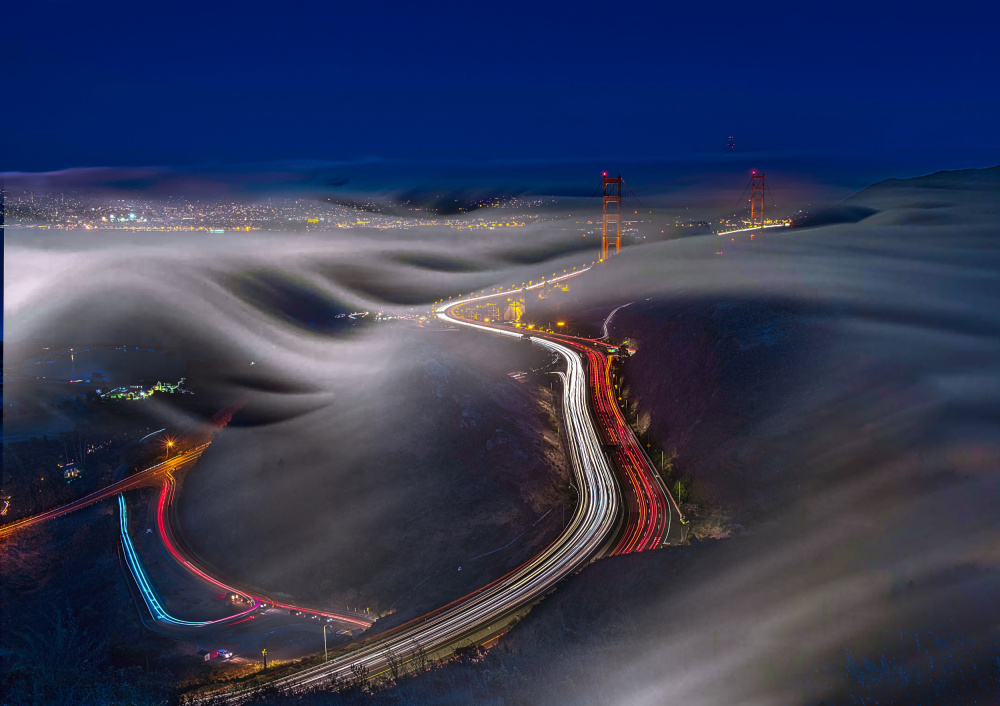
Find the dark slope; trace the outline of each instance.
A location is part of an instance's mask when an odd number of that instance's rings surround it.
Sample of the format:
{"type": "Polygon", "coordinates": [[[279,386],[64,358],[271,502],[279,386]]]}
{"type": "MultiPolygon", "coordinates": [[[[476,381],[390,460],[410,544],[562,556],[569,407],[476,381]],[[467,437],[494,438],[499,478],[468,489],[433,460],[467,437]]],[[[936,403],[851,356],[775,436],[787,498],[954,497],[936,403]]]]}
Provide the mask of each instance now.
{"type": "MultiPolygon", "coordinates": [[[[877,185],[858,197],[879,213],[860,222],[794,232],[773,239],[769,250],[747,250],[759,264],[771,263],[779,278],[762,266],[755,286],[668,281],[684,264],[683,244],[644,249],[643,262],[612,260],[607,275],[636,264],[637,280],[661,287],[615,317],[615,336],[634,338],[638,349],[626,372],[633,398],[650,424],[652,438],[676,451],[679,472],[689,474],[703,502],[726,509],[745,528],[724,541],[603,560],[560,587],[482,659],[470,655],[425,678],[402,684],[385,697],[403,703],[906,704],[991,703],[998,699],[1000,596],[1000,329],[996,170],[877,185]],[[942,223],[917,222],[932,201],[944,204],[942,223]]],[[[712,265],[725,276],[742,263],[712,265]]],[[[581,294],[581,310],[597,306],[581,294]]]]}
{"type": "Polygon", "coordinates": [[[541,404],[534,388],[506,376],[522,356],[535,365],[542,361],[530,347],[464,332],[430,332],[404,336],[378,369],[334,389],[317,410],[280,424],[227,429],[186,481],[178,506],[184,532],[198,552],[231,576],[313,605],[370,609],[375,615],[392,609],[410,614],[447,602],[509,570],[536,551],[558,531],[560,512],[549,512],[565,499],[562,452],[548,394],[541,404]],[[505,551],[474,559],[509,542],[524,531],[524,537],[505,551]]]}

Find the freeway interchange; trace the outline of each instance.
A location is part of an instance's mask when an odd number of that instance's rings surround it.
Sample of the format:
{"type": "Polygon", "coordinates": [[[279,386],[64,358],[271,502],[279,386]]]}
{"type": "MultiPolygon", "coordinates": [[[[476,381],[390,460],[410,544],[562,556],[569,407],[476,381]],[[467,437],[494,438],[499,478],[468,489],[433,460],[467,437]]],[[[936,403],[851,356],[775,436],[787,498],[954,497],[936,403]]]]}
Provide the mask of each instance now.
{"type": "MultiPolygon", "coordinates": [[[[452,603],[367,640],[363,640],[329,659],[291,673],[261,676],[252,682],[203,689],[189,697],[190,701],[238,703],[267,688],[295,692],[350,680],[361,673],[374,677],[384,673],[418,669],[432,660],[447,658],[457,647],[486,643],[507,631],[513,621],[554,588],[559,582],[600,556],[648,550],[683,540],[683,516],[619,409],[611,374],[612,349],[601,340],[532,331],[500,323],[489,325],[466,318],[462,308],[471,302],[503,296],[509,292],[464,298],[438,306],[435,313],[441,321],[494,335],[523,340],[552,352],[564,361],[562,419],[579,502],[563,532],[545,549],[506,575],[452,603]]],[[[48,519],[118,494],[124,565],[128,567],[147,609],[159,628],[186,635],[210,625],[231,626],[278,608],[295,609],[256,592],[227,584],[198,561],[172,527],[173,473],[196,459],[209,444],[205,444],[62,508],[0,528],[1,534],[48,519]],[[244,607],[233,614],[216,620],[190,621],[172,616],[157,596],[130,537],[122,491],[149,484],[161,484],[156,517],[160,542],[176,563],[207,584],[241,597],[244,607]]],[[[372,622],[365,615],[311,611],[320,616],[366,628],[372,622]]],[[[557,279],[575,276],[590,268],[585,268],[557,279]]]]}
{"type": "MultiPolygon", "coordinates": [[[[489,642],[507,630],[513,619],[544,596],[558,583],[599,556],[652,549],[683,539],[683,517],[619,410],[611,377],[607,343],[564,335],[532,333],[530,342],[554,353],[565,361],[567,371],[558,373],[563,381],[562,415],[578,497],[576,509],[565,529],[551,544],[527,562],[488,585],[444,607],[395,628],[327,661],[267,681],[200,694],[198,701],[217,699],[225,703],[239,703],[266,688],[294,692],[351,680],[359,674],[373,676],[421,667],[429,658],[446,658],[456,647],[489,642]]],[[[507,294],[503,292],[443,304],[434,311],[441,321],[491,334],[524,340],[524,330],[500,324],[488,325],[464,318],[461,307],[470,302],[507,294]]]]}
{"type": "Polygon", "coordinates": [[[350,611],[318,610],[278,601],[262,592],[224,582],[188,549],[173,527],[173,501],[176,485],[174,474],[189,467],[198,460],[211,443],[205,442],[79,499],[48,511],[0,526],[0,538],[67,514],[107,499],[116,498],[118,504],[123,564],[134,581],[140,598],[158,631],[179,636],[195,637],[200,629],[215,626],[224,627],[258,617],[268,610],[285,609],[286,616],[292,611],[316,616],[317,620],[336,621],[338,627],[353,629],[369,627],[374,621],[366,615],[350,611]],[[200,584],[221,590],[237,598],[244,607],[227,616],[212,620],[196,621],[185,620],[171,614],[144,565],[129,533],[124,492],[148,486],[160,486],[156,518],[157,535],[160,544],[173,561],[200,584]]]}
{"type": "MultiPolygon", "coordinates": [[[[616,530],[622,498],[615,477],[589,410],[587,369],[582,356],[570,346],[554,340],[538,339],[532,342],[564,358],[567,368],[564,373],[563,416],[569,440],[568,446],[579,493],[579,502],[565,529],[555,541],[527,562],[490,584],[438,610],[397,627],[350,651],[306,669],[268,681],[265,686],[257,684],[206,694],[205,698],[219,698],[228,703],[236,703],[267,687],[290,691],[304,690],[350,678],[361,670],[373,677],[399,666],[407,667],[450,651],[457,644],[482,644],[506,631],[512,619],[547,593],[558,583],[601,553],[616,530]]],[[[436,313],[444,321],[485,330],[498,335],[521,338],[522,333],[467,321],[451,314],[459,302],[439,308],[436,313]]]]}
{"type": "Polygon", "coordinates": [[[208,447],[210,443],[202,443],[193,448],[177,454],[174,458],[161,462],[74,501],[45,512],[25,518],[0,526],[0,537],[45,521],[59,517],[92,504],[115,496],[125,491],[149,485],[157,485],[162,477],[184,468],[197,460],[208,447]]]}

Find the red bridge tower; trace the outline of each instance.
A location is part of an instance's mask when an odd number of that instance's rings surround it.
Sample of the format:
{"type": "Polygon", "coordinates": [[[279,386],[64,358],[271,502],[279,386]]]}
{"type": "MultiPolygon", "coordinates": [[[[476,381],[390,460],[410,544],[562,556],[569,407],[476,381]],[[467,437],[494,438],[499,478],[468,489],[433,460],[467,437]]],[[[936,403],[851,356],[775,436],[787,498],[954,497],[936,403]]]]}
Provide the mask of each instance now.
{"type": "Polygon", "coordinates": [[[614,244],[615,254],[620,253],[621,237],[622,231],[621,212],[623,185],[623,180],[620,174],[616,177],[608,177],[605,171],[602,176],[602,235],[601,260],[607,259],[611,245],[614,244]]]}
{"type": "Polygon", "coordinates": [[[765,176],[763,172],[759,173],[753,170],[751,180],[751,197],[750,201],[751,205],[750,227],[763,227],[765,183],[765,176]]]}

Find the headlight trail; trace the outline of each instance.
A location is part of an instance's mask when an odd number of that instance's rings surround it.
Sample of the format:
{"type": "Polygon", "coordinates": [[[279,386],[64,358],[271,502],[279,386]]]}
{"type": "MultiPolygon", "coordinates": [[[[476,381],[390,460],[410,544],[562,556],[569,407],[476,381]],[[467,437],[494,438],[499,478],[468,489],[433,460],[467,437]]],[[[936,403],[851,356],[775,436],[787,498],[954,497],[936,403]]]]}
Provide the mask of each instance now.
{"type": "MultiPolygon", "coordinates": [[[[403,664],[418,659],[418,654],[434,653],[468,640],[483,642],[504,632],[514,615],[543,596],[559,582],[583,566],[602,550],[615,528],[621,505],[618,487],[590,415],[586,369],[581,355],[571,347],[552,340],[532,339],[532,343],[557,354],[565,360],[563,412],[572,467],[579,491],[578,503],[565,529],[548,547],[519,567],[488,585],[438,610],[393,629],[357,649],[296,673],[271,680],[265,685],[248,686],[241,689],[222,688],[200,700],[221,699],[228,703],[236,703],[266,688],[293,691],[317,687],[336,679],[350,678],[352,666],[364,666],[372,677],[388,670],[390,660],[399,659],[403,664]]],[[[443,320],[513,338],[522,338],[522,333],[467,322],[449,315],[450,310],[469,301],[463,300],[440,306],[435,313],[443,320]]]]}
{"type": "Polygon", "coordinates": [[[104,499],[112,497],[126,490],[153,483],[157,476],[171,472],[190,462],[196,461],[210,444],[205,442],[188,451],[179,454],[174,458],[158,463],[144,470],[79,499],[48,511],[7,524],[0,527],[0,536],[51,519],[64,515],[104,499]]]}
{"type": "Polygon", "coordinates": [[[686,533],[686,520],[677,502],[665,484],[659,471],[646,454],[617,403],[617,395],[610,377],[610,364],[614,356],[606,353],[608,345],[597,339],[548,332],[536,334],[532,332],[533,336],[544,336],[564,342],[575,347],[587,356],[591,366],[595,412],[610,446],[609,451],[623,476],[628,503],[626,522],[619,542],[612,553],[617,554],[656,548],[665,544],[676,544],[682,542],[686,533]]]}
{"type": "Polygon", "coordinates": [[[119,494],[117,499],[119,510],[121,537],[124,557],[145,604],[154,621],[171,626],[190,628],[200,628],[227,622],[248,615],[259,607],[260,602],[256,601],[252,607],[237,614],[220,619],[207,621],[188,621],[179,619],[171,615],[166,609],[153,587],[130,538],[128,531],[127,510],[123,495],[119,494]]]}
{"type": "MultiPolygon", "coordinates": [[[[157,528],[162,542],[169,553],[181,567],[208,583],[227,592],[237,594],[254,603],[254,609],[265,602],[273,606],[312,613],[364,628],[369,627],[373,621],[369,619],[349,614],[319,610],[278,602],[263,594],[232,586],[213,576],[193,558],[178,540],[172,522],[173,501],[176,491],[176,480],[169,474],[163,482],[157,509],[157,528]]],[[[240,616],[231,616],[227,620],[240,616]]]]}

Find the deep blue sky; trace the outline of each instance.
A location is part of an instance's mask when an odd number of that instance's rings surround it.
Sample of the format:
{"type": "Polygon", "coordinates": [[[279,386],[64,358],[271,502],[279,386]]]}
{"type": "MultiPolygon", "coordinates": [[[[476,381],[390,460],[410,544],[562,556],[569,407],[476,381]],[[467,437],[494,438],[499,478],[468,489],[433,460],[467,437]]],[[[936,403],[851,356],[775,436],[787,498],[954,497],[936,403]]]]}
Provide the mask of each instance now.
{"type": "Polygon", "coordinates": [[[729,9],[713,2],[603,3],[343,3],[146,3],[110,4],[42,0],[14,3],[5,10],[3,145],[0,171],[44,171],[78,166],[219,165],[290,159],[346,160],[368,157],[427,159],[657,159],[722,152],[731,133],[740,151],[798,157],[825,156],[921,167],[985,166],[1000,161],[997,18],[996,3],[842,3],[742,3],[729,9]]]}

